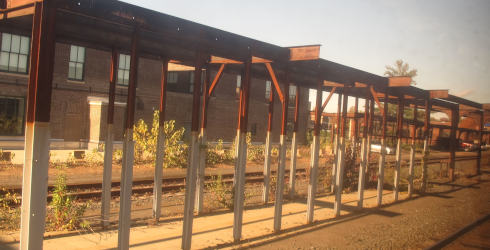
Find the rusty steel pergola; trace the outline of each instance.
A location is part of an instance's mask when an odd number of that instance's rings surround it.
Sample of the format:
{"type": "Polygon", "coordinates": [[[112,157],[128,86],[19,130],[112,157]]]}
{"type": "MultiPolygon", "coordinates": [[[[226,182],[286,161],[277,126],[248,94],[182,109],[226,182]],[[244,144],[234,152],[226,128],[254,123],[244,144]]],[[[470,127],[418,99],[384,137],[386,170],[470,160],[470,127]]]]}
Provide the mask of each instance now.
{"type": "MultiPolygon", "coordinates": [[[[293,83],[300,89],[316,89],[315,117],[307,203],[307,223],[313,223],[315,196],[318,176],[320,117],[334,93],[338,95],[337,126],[333,149],[334,157],[332,190],[335,194],[334,213],[340,215],[346,148],[346,130],[348,97],[356,97],[354,118],[363,120],[362,134],[357,127],[355,135],[361,134],[358,206],[362,208],[365,176],[373,136],[374,106],[380,109],[382,125],[377,204],[381,206],[385,163],[388,103],[396,104],[398,108],[396,120],[397,140],[394,188],[394,199],[398,199],[400,174],[402,130],[404,123],[413,124],[409,171],[409,196],[414,192],[415,147],[417,126],[423,126],[424,153],[422,159],[423,179],[421,192],[426,188],[429,145],[430,114],[432,110],[449,110],[451,117],[450,178],[454,179],[456,139],[460,109],[480,116],[480,129],[470,131],[478,134],[481,143],[483,134],[483,105],[448,94],[448,90],[424,90],[412,86],[410,77],[386,78],[319,58],[320,45],[280,47],[125,3],[113,0],[100,1],[86,0],[73,1],[53,0],[2,0],[0,4],[0,31],[32,35],[28,88],[21,231],[21,249],[41,249],[43,240],[49,156],[49,126],[55,42],[70,43],[112,52],[107,123],[107,137],[105,145],[101,218],[104,226],[108,226],[110,197],[115,89],[119,51],[130,52],[131,58],[124,133],[118,244],[119,249],[129,249],[129,243],[134,146],[133,135],[138,58],[143,57],[162,61],[161,81],[154,86],[160,89],[160,116],[154,180],[153,217],[158,221],[160,214],[164,141],[163,124],[165,117],[167,74],[169,63],[176,63],[194,67],[194,79],[190,155],[187,172],[183,224],[182,249],[191,248],[192,227],[194,212],[202,213],[205,161],[206,154],[199,146],[206,143],[207,111],[210,97],[224,72],[242,75],[237,125],[234,185],[235,189],[233,235],[235,241],[241,240],[247,146],[246,139],[251,78],[270,79],[274,86],[270,93],[264,169],[263,203],[269,202],[272,116],[274,99],[277,94],[282,106],[281,132],[273,231],[281,231],[281,225],[286,153],[286,143],[289,85],[293,83]],[[425,109],[424,123],[419,122],[416,116],[407,122],[403,117],[404,107],[411,107],[416,115],[418,109],[425,109]],[[358,111],[358,98],[365,99],[365,111],[361,116],[358,111]],[[323,91],[331,92],[322,105],[323,91]],[[205,72],[203,87],[201,81],[202,71],[205,72]],[[212,78],[211,71],[218,72],[212,78]]],[[[295,194],[295,178],[299,99],[299,93],[296,97],[289,185],[291,197],[295,194]]],[[[481,154],[480,148],[476,170],[479,175],[481,154]]]]}

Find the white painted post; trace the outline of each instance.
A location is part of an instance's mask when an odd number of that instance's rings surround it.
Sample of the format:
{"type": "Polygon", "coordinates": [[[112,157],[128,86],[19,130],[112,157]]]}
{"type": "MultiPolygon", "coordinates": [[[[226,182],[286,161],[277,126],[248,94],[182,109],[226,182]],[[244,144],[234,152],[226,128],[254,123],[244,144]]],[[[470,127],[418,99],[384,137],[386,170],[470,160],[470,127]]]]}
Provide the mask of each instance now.
{"type": "Polygon", "coordinates": [[[334,209],[334,213],[336,217],[340,216],[341,208],[342,207],[341,198],[343,187],[343,177],[345,166],[345,159],[346,151],[345,153],[346,148],[345,141],[346,139],[343,135],[340,139],[340,146],[338,158],[338,166],[335,185],[335,196],[334,209]]]}
{"type": "Polygon", "coordinates": [[[409,174],[408,193],[409,198],[411,198],[413,194],[414,187],[413,186],[414,171],[415,161],[415,140],[412,140],[412,142],[410,148],[410,155],[409,174]]]}
{"type": "Polygon", "coordinates": [[[289,193],[290,199],[293,199],[295,195],[295,183],[296,171],[297,151],[297,139],[296,141],[297,132],[293,132],[292,142],[291,151],[290,170],[289,183],[289,193]]]}
{"type": "Polygon", "coordinates": [[[102,223],[103,227],[107,227],[109,225],[110,213],[111,190],[112,176],[112,164],[113,142],[113,124],[107,124],[107,132],[105,145],[104,150],[104,164],[102,186],[101,209],[102,219],[102,223]]]}
{"type": "Polygon", "coordinates": [[[102,185],[101,206],[101,217],[102,225],[105,229],[109,225],[110,217],[111,188],[112,180],[112,168],[113,146],[114,133],[113,131],[114,113],[114,109],[116,82],[118,63],[118,51],[114,48],[112,49],[111,64],[111,70],[109,92],[108,98],[107,115],[107,132],[105,144],[104,157],[104,164],[102,185]]]}
{"type": "Polygon", "coordinates": [[[183,221],[182,249],[190,249],[191,245],[192,232],[194,212],[194,208],[196,185],[196,180],[197,170],[199,162],[199,146],[198,131],[192,131],[191,134],[190,157],[190,161],[187,168],[185,196],[185,201],[183,221]]]}
{"type": "Polygon", "coordinates": [[[394,185],[394,200],[397,201],[398,201],[399,191],[399,186],[400,178],[401,172],[400,174],[401,166],[401,137],[398,137],[397,141],[396,156],[395,168],[394,185]]]}
{"type": "Polygon", "coordinates": [[[131,225],[131,204],[132,188],[133,172],[134,156],[133,128],[127,128],[124,136],[123,147],[123,158],[121,174],[121,185],[119,221],[118,236],[118,249],[129,249],[130,223],[131,225]]]}
{"type": "Polygon", "coordinates": [[[199,154],[199,163],[197,175],[197,181],[196,186],[197,188],[196,199],[195,203],[197,204],[195,208],[195,212],[197,212],[197,214],[201,214],[203,211],[204,192],[205,174],[206,159],[207,149],[207,143],[206,130],[205,128],[201,128],[201,132],[199,137],[200,149],[201,147],[199,154]]]}
{"type": "Polygon", "coordinates": [[[422,178],[421,191],[423,194],[426,190],[427,182],[427,170],[429,157],[430,151],[429,153],[430,147],[429,143],[430,137],[430,130],[429,132],[430,126],[431,104],[430,99],[426,100],[425,101],[425,109],[424,130],[424,140],[422,164],[422,178]]]}
{"type": "Polygon", "coordinates": [[[310,164],[310,172],[308,188],[307,209],[307,223],[312,223],[314,218],[314,206],[317,187],[318,164],[319,149],[320,147],[319,142],[319,138],[318,134],[313,136],[312,148],[311,152],[312,156],[310,164]]]}
{"type": "Polygon", "coordinates": [[[31,123],[26,123],[25,156],[23,175],[21,219],[20,249],[42,249],[43,244],[47,197],[49,157],[49,136],[50,138],[49,122],[35,122],[31,123]]]}
{"type": "Polygon", "coordinates": [[[161,215],[162,189],[162,180],[165,155],[165,122],[166,96],[166,92],[168,69],[168,59],[164,58],[162,62],[161,81],[160,104],[158,116],[159,119],[158,124],[159,125],[158,130],[155,161],[154,185],[153,188],[153,205],[152,209],[154,221],[158,222],[161,215]]]}
{"type": "Polygon", "coordinates": [[[241,238],[243,217],[244,199],[245,172],[247,152],[246,133],[239,133],[237,138],[238,148],[237,157],[235,162],[236,170],[235,174],[236,178],[235,189],[234,204],[234,220],[233,235],[234,241],[239,241],[241,238]]]}
{"type": "Polygon", "coordinates": [[[314,218],[314,206],[317,187],[318,164],[319,156],[320,143],[319,139],[320,133],[320,121],[322,112],[321,108],[322,94],[322,89],[323,81],[319,81],[316,91],[315,121],[314,125],[313,134],[313,139],[311,148],[310,169],[310,173],[308,187],[307,210],[306,215],[307,223],[312,223],[314,218]]]}
{"type": "Polygon", "coordinates": [[[32,25],[29,77],[28,83],[25,128],[24,162],[22,186],[22,195],[20,231],[20,249],[42,249],[44,236],[46,211],[48,179],[49,160],[50,116],[51,99],[55,44],[55,24],[56,10],[54,4],[50,0],[41,2],[35,2],[32,25]]]}
{"type": "Polygon", "coordinates": [[[266,205],[269,200],[270,184],[271,166],[270,168],[271,158],[271,151],[272,147],[271,142],[271,133],[272,132],[268,131],[266,137],[265,151],[264,170],[263,172],[264,178],[263,188],[262,201],[266,205]]]}
{"type": "Polygon", "coordinates": [[[278,232],[281,228],[282,210],[283,197],[284,181],[285,168],[286,154],[285,135],[280,135],[280,146],[279,159],[277,175],[277,181],[275,197],[274,223],[274,232],[278,232]]]}
{"type": "Polygon", "coordinates": [[[334,147],[333,162],[332,167],[331,186],[331,192],[334,193],[335,191],[336,176],[338,163],[339,147],[339,142],[338,129],[337,132],[335,135],[334,143],[334,147]]]}
{"type": "Polygon", "coordinates": [[[358,207],[361,208],[363,207],[364,191],[366,175],[367,161],[368,163],[367,156],[367,140],[365,135],[362,139],[361,150],[361,160],[359,172],[358,189],[358,207]]]}
{"type": "Polygon", "coordinates": [[[379,161],[378,184],[377,182],[377,206],[381,206],[382,204],[383,187],[384,175],[385,160],[386,154],[386,139],[382,137],[381,143],[381,147],[379,161]]]}
{"type": "Polygon", "coordinates": [[[161,215],[161,211],[162,189],[162,182],[163,168],[165,152],[165,139],[164,126],[163,124],[159,126],[157,141],[156,153],[155,168],[154,178],[153,199],[153,218],[158,222],[161,215]]]}
{"type": "Polygon", "coordinates": [[[427,177],[428,173],[427,172],[429,156],[429,139],[427,135],[424,139],[422,165],[422,176],[421,191],[422,193],[426,191],[427,181],[428,178],[427,177]]]}
{"type": "Polygon", "coordinates": [[[333,160],[332,170],[331,183],[331,192],[333,193],[335,192],[336,174],[338,167],[339,144],[340,139],[339,135],[340,129],[341,117],[342,99],[342,95],[338,93],[338,98],[337,119],[337,126],[334,141],[334,148],[333,153],[334,151],[333,160]]]}

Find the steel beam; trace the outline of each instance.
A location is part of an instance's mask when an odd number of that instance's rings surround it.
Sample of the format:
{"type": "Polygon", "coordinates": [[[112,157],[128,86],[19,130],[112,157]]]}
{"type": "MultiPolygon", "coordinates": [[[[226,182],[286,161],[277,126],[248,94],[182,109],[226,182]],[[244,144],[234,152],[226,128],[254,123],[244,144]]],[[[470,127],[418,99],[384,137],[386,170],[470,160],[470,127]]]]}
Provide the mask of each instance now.
{"type": "Polygon", "coordinates": [[[283,83],[284,89],[284,100],[282,103],[282,109],[281,130],[279,152],[279,156],[276,187],[275,199],[274,218],[274,232],[280,231],[281,227],[282,213],[282,209],[284,189],[284,180],[286,160],[286,152],[287,148],[286,145],[287,123],[288,112],[289,96],[289,78],[287,73],[283,83]]]}
{"type": "Polygon", "coordinates": [[[159,118],[159,125],[158,130],[156,150],[155,165],[154,181],[153,198],[153,218],[158,222],[161,215],[162,186],[162,182],[163,168],[165,152],[165,132],[164,127],[165,123],[166,99],[167,84],[168,66],[169,60],[165,58],[162,61],[161,77],[160,86],[161,84],[160,91],[159,118]]]}
{"type": "Polygon", "coordinates": [[[296,95],[295,106],[294,121],[293,134],[291,148],[290,170],[289,185],[289,192],[290,199],[293,199],[295,195],[296,166],[297,156],[297,135],[299,119],[300,96],[300,87],[296,85],[296,95]]]}
{"type": "Polygon", "coordinates": [[[134,153],[134,143],[133,136],[134,118],[135,106],[136,90],[138,67],[138,52],[139,32],[138,27],[135,27],[132,37],[131,55],[129,79],[126,114],[126,119],[124,127],[123,156],[121,175],[121,193],[119,219],[118,242],[118,249],[129,249],[130,226],[131,220],[131,202],[133,175],[134,153]]]}
{"type": "Polygon", "coordinates": [[[412,197],[414,188],[413,183],[414,175],[415,159],[416,147],[415,149],[416,143],[416,142],[417,120],[417,105],[414,105],[413,112],[414,115],[413,120],[412,137],[410,147],[410,161],[409,165],[408,190],[408,195],[410,199],[412,197]]]}
{"type": "Polygon", "coordinates": [[[314,218],[314,207],[315,199],[317,188],[318,160],[320,146],[319,144],[320,130],[321,108],[320,110],[322,99],[322,87],[323,81],[319,81],[317,88],[316,100],[315,113],[315,120],[313,134],[313,140],[311,149],[310,170],[309,182],[308,187],[307,210],[307,223],[312,223],[314,218]]]}
{"type": "MultiPolygon", "coordinates": [[[[336,176],[337,170],[338,161],[339,143],[340,138],[339,137],[341,118],[341,114],[340,116],[342,105],[342,96],[340,92],[338,95],[337,116],[335,136],[333,147],[333,161],[331,179],[331,192],[333,193],[335,189],[336,176]]],[[[332,133],[334,132],[332,129],[332,133]]]]}
{"type": "Polygon", "coordinates": [[[263,175],[264,175],[263,190],[262,201],[265,205],[269,200],[270,184],[271,166],[270,168],[271,162],[271,152],[272,146],[271,137],[273,121],[274,101],[274,92],[271,87],[269,98],[268,122],[265,150],[264,168],[263,175]]]}
{"type": "Polygon", "coordinates": [[[450,181],[454,181],[455,179],[455,153],[457,145],[456,134],[458,128],[459,120],[459,107],[451,110],[451,122],[450,139],[450,143],[449,147],[450,151],[450,155],[449,160],[450,160],[449,165],[449,173],[450,181]]]}
{"type": "Polygon", "coordinates": [[[367,153],[368,149],[368,119],[370,115],[369,112],[370,109],[369,104],[369,91],[366,96],[365,102],[365,106],[363,126],[363,135],[361,147],[361,159],[359,171],[358,190],[358,207],[363,209],[364,192],[366,176],[366,172],[368,163],[367,153]]]}
{"type": "Polygon", "coordinates": [[[404,103],[403,96],[402,96],[398,99],[397,122],[397,132],[396,130],[397,138],[397,143],[396,154],[395,165],[394,188],[394,200],[398,202],[399,192],[399,185],[401,172],[402,150],[402,141],[403,123],[404,107],[404,103]]]}
{"type": "Polygon", "coordinates": [[[112,52],[111,63],[109,92],[107,118],[107,131],[105,144],[104,151],[104,164],[102,185],[101,208],[101,216],[102,226],[106,228],[109,224],[110,214],[111,189],[112,177],[112,167],[113,147],[114,131],[113,133],[114,114],[115,92],[118,67],[118,51],[114,48],[112,52]]]}
{"type": "Polygon", "coordinates": [[[344,171],[346,163],[345,156],[346,158],[346,132],[347,114],[348,96],[347,89],[344,88],[343,99],[342,112],[341,129],[339,147],[338,151],[337,170],[335,186],[335,194],[334,209],[334,213],[336,217],[340,216],[341,209],[342,205],[341,200],[341,196],[343,188],[343,179],[344,171]]]}
{"type": "Polygon", "coordinates": [[[479,145],[477,153],[477,157],[476,174],[479,175],[481,174],[481,170],[482,154],[483,137],[484,121],[484,111],[481,111],[480,114],[480,120],[478,136],[479,140],[479,145]]]}
{"type": "Polygon", "coordinates": [[[244,74],[240,96],[239,115],[237,133],[237,157],[235,165],[235,183],[234,190],[235,188],[234,205],[234,214],[233,237],[235,242],[240,241],[242,234],[243,215],[244,205],[244,197],[245,175],[247,155],[247,147],[246,138],[248,118],[248,111],[250,90],[251,74],[251,55],[244,64],[244,74]]]}
{"type": "Polygon", "coordinates": [[[42,249],[45,227],[48,179],[49,157],[50,117],[55,41],[55,9],[50,2],[35,2],[32,31],[31,52],[27,98],[27,109],[25,129],[25,153],[23,173],[20,242],[20,249],[42,249]]]}
{"type": "MultiPolygon", "coordinates": [[[[197,204],[195,211],[200,215],[203,211],[204,192],[205,174],[206,160],[207,150],[207,134],[206,134],[209,99],[210,95],[203,94],[203,98],[201,120],[201,129],[199,138],[200,146],[200,151],[198,172],[196,185],[197,187],[196,199],[195,203],[197,204]]],[[[208,93],[210,85],[210,75],[209,64],[206,68],[205,80],[204,82],[203,93],[208,93]]],[[[217,75],[218,82],[220,77],[217,75]]]]}
{"type": "MultiPolygon", "coordinates": [[[[388,105],[389,95],[387,90],[385,93],[385,97],[383,107],[384,111],[382,112],[383,116],[382,125],[382,131],[381,146],[379,162],[378,182],[377,189],[377,205],[378,207],[382,205],[383,188],[384,180],[384,172],[386,153],[386,139],[387,121],[388,105]]],[[[381,111],[381,106],[380,109],[381,111]]]]}
{"type": "Polygon", "coordinates": [[[184,249],[191,249],[192,232],[194,213],[194,208],[196,196],[196,179],[199,166],[199,154],[200,150],[199,139],[199,115],[200,103],[201,81],[202,71],[204,56],[199,50],[197,53],[197,58],[195,64],[194,78],[193,101],[192,105],[191,136],[189,162],[187,167],[186,182],[184,208],[182,241],[181,248],[184,249]]]}
{"type": "Polygon", "coordinates": [[[427,99],[426,101],[425,99],[425,108],[424,129],[424,145],[423,149],[422,168],[422,174],[421,193],[425,193],[427,185],[428,175],[427,171],[430,152],[430,118],[432,106],[432,101],[431,99],[427,99]]]}

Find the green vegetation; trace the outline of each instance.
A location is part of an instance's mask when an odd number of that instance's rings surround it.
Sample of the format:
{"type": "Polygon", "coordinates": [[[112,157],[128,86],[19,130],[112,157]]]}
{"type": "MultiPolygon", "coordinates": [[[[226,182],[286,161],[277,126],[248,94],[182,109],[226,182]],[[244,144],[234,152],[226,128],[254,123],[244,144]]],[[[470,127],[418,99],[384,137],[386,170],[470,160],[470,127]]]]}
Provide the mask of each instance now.
{"type": "Polygon", "coordinates": [[[58,174],[55,187],[53,194],[52,201],[48,208],[46,216],[46,226],[47,230],[70,230],[85,229],[90,227],[90,225],[87,221],[82,219],[84,213],[88,206],[86,203],[80,204],[75,201],[75,198],[67,193],[66,184],[66,176],[63,174],[58,174]]]}
{"type": "MultiPolygon", "coordinates": [[[[158,110],[155,110],[153,117],[152,127],[149,129],[147,124],[141,118],[134,127],[135,155],[135,163],[153,162],[155,160],[155,156],[157,143],[159,126],[159,114],[158,110]]],[[[185,167],[188,153],[188,145],[182,143],[185,130],[183,127],[179,128],[176,128],[174,119],[169,121],[165,121],[164,125],[165,143],[165,154],[164,156],[165,168],[181,167],[185,167]]]]}

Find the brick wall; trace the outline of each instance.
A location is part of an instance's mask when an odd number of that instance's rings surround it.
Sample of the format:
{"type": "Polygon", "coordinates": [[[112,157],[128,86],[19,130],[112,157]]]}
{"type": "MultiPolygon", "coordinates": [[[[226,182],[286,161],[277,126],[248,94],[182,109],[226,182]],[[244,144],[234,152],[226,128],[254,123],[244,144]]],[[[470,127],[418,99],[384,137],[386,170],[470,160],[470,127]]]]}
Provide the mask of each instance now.
{"type": "MultiPolygon", "coordinates": [[[[105,138],[106,120],[107,111],[106,106],[109,84],[110,64],[111,52],[103,51],[86,48],[84,81],[75,81],[67,79],[70,48],[68,44],[57,43],[56,47],[51,108],[51,137],[68,141],[85,141],[105,138]],[[92,113],[88,100],[96,98],[102,100],[100,109],[91,109],[96,113],[92,113]],[[101,122],[100,126],[94,125],[101,122]]],[[[236,134],[238,103],[236,91],[236,75],[224,74],[213,95],[210,99],[208,114],[208,140],[215,140],[219,138],[230,142],[236,134]]],[[[150,124],[154,110],[158,109],[161,71],[161,62],[147,59],[140,58],[138,69],[136,110],[135,115],[136,120],[143,119],[150,124]]],[[[264,142],[267,126],[267,114],[268,108],[265,95],[265,80],[252,79],[249,112],[248,131],[255,127],[256,133],[253,137],[253,141],[264,142]]],[[[191,93],[182,93],[168,91],[167,96],[166,120],[176,120],[177,126],[182,126],[190,129],[191,119],[192,97],[191,93]]],[[[0,96],[26,96],[28,75],[23,75],[0,72],[0,96]]],[[[127,86],[116,86],[116,102],[120,104],[115,107],[115,140],[122,140],[122,128],[127,92],[127,86]]],[[[301,97],[299,133],[299,143],[305,142],[305,133],[307,122],[309,106],[307,89],[301,89],[301,97]]],[[[277,97],[274,111],[273,140],[278,142],[280,132],[281,106],[277,97]]],[[[179,84],[189,84],[189,72],[180,72],[179,77],[179,84]]],[[[294,105],[290,105],[289,114],[289,121],[294,118],[294,105]]]]}

